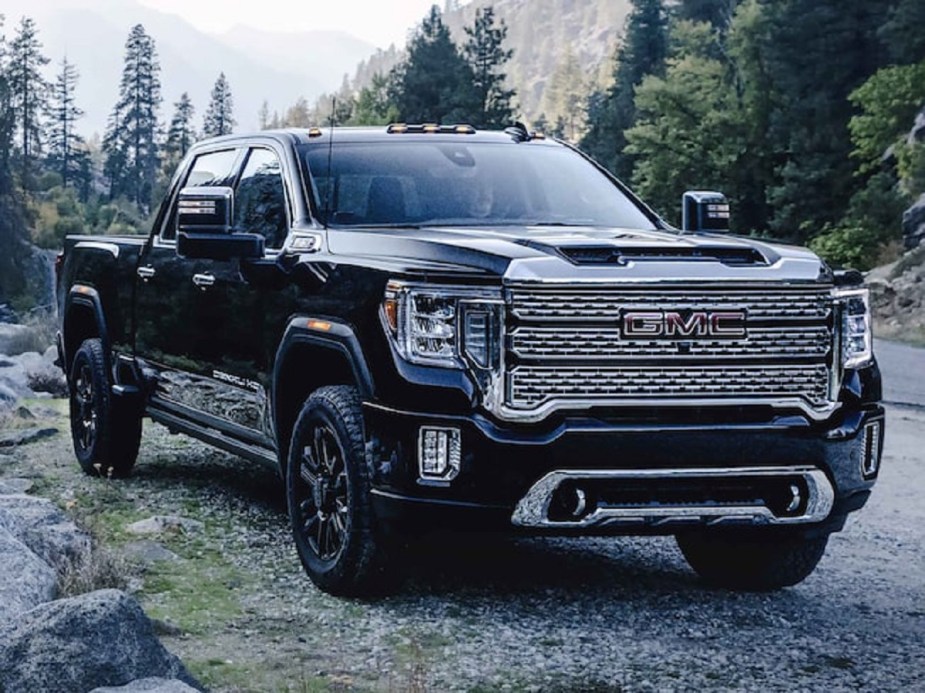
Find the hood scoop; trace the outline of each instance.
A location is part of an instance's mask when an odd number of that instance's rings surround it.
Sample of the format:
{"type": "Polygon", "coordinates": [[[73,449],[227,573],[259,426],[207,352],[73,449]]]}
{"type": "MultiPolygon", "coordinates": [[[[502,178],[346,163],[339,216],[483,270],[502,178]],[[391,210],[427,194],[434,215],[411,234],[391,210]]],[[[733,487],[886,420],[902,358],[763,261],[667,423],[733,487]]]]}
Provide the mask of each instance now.
{"type": "Polygon", "coordinates": [[[711,261],[730,266],[768,266],[768,261],[757,249],[746,247],[639,247],[641,246],[619,248],[612,246],[570,246],[557,249],[560,254],[575,265],[625,265],[632,262],[656,261],[660,262],[681,261],[711,261]]]}

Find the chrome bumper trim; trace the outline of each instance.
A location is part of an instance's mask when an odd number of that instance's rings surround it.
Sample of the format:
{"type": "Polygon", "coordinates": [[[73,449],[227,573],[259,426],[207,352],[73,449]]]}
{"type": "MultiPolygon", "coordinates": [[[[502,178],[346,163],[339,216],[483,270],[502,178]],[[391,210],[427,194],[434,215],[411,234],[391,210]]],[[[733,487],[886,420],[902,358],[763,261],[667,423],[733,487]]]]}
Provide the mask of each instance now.
{"type": "Polygon", "coordinates": [[[834,489],[823,471],[814,467],[800,466],[796,467],[753,467],[731,468],[604,470],[560,470],[551,472],[535,483],[515,507],[511,520],[515,526],[554,529],[577,529],[622,524],[656,526],[677,523],[702,523],[708,526],[748,522],[754,525],[791,525],[821,522],[827,518],[833,507],[835,498],[834,489]],[[663,505],[597,508],[590,513],[574,521],[549,519],[550,504],[556,491],[563,481],[602,481],[640,479],[700,479],[704,480],[730,478],[790,477],[801,476],[806,484],[808,495],[804,512],[797,516],[779,516],[763,504],[733,506],[729,505],[663,505]]]}

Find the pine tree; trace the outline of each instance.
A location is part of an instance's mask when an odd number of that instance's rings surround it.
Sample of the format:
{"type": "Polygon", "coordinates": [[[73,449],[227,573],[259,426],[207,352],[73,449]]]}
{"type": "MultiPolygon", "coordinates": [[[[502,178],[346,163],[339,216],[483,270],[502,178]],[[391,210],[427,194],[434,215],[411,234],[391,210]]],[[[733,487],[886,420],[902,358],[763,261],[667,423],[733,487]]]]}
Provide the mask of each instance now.
{"type": "Polygon", "coordinates": [[[164,178],[168,180],[172,177],[176,168],[196,139],[196,135],[193,124],[194,107],[188,95],[185,91],[174,105],[174,112],[169,125],[163,153],[163,170],[164,178]]]}
{"type": "Polygon", "coordinates": [[[389,79],[384,75],[378,73],[373,76],[370,86],[362,88],[356,100],[356,105],[351,123],[353,125],[385,125],[398,119],[397,109],[389,98],[389,79]]]}
{"type": "Polygon", "coordinates": [[[775,168],[775,182],[768,191],[768,199],[773,211],[771,227],[779,236],[802,243],[826,226],[839,220],[860,183],[854,174],[848,125],[852,113],[847,96],[886,62],[886,52],[877,36],[878,23],[887,15],[891,0],[786,0],[763,3],[770,20],[770,30],[762,47],[769,69],[776,98],[770,121],[771,140],[781,154],[775,168]]]}
{"type": "Polygon", "coordinates": [[[216,81],[211,94],[211,99],[204,118],[203,127],[203,136],[207,138],[232,134],[236,122],[233,117],[233,99],[229,85],[223,71],[216,81]]]}
{"type": "Polygon", "coordinates": [[[19,156],[23,188],[30,187],[34,159],[40,150],[43,133],[42,115],[46,109],[48,90],[48,85],[42,74],[42,68],[50,61],[41,53],[42,45],[37,36],[37,27],[32,19],[24,17],[9,48],[8,78],[11,90],[13,114],[17,124],[20,145],[19,156]]]}
{"type": "Polygon", "coordinates": [[[258,113],[258,125],[260,130],[266,130],[269,126],[271,117],[270,114],[268,101],[264,100],[258,113]]]}
{"type": "Polygon", "coordinates": [[[501,128],[513,121],[513,111],[511,101],[515,95],[515,90],[503,88],[507,77],[502,68],[513,57],[513,50],[503,48],[508,29],[503,20],[496,24],[493,6],[477,9],[473,25],[464,29],[468,39],[464,47],[464,53],[474,76],[473,85],[476,91],[481,108],[481,118],[473,124],[487,128],[501,128]]]}
{"type": "Polygon", "coordinates": [[[719,31],[725,31],[731,23],[737,6],[741,0],[681,0],[676,8],[676,14],[679,18],[697,22],[706,22],[719,31]]]}
{"type": "Polygon", "coordinates": [[[593,112],[589,111],[589,129],[582,141],[582,147],[622,179],[630,180],[633,169],[633,158],[624,152],[626,145],[625,131],[635,125],[636,113],[634,101],[635,89],[647,75],[663,76],[668,49],[668,20],[663,0],[634,0],[635,8],[628,18],[623,44],[618,53],[615,66],[613,85],[604,98],[594,97],[588,103],[593,106],[593,112]]]}
{"type": "Polygon", "coordinates": [[[84,113],[76,104],[75,92],[79,74],[74,64],[65,57],[62,61],[61,69],[50,89],[48,141],[48,166],[60,175],[64,186],[75,186],[82,169],[82,159],[89,157],[84,139],[76,131],[76,121],[82,117],[84,113]]]}
{"type": "Polygon", "coordinates": [[[12,95],[9,82],[9,69],[7,44],[3,32],[4,16],[0,13],[0,199],[5,199],[12,191],[12,163],[10,154],[12,149],[15,129],[15,118],[12,106],[12,95]]]}
{"type": "Polygon", "coordinates": [[[154,41],[139,23],[131,31],[125,46],[125,62],[121,79],[119,99],[112,112],[103,143],[106,159],[105,170],[110,180],[110,197],[123,195],[135,204],[144,215],[149,212],[156,183],[159,166],[159,155],[157,139],[159,133],[158,112],[161,102],[159,67],[154,41]]]}
{"type": "Polygon", "coordinates": [[[392,71],[390,96],[397,108],[401,120],[414,123],[451,123],[475,121],[481,112],[481,104],[473,85],[475,79],[469,65],[461,55],[452,41],[449,30],[443,22],[438,7],[434,5],[409,44],[406,60],[392,71]]]}

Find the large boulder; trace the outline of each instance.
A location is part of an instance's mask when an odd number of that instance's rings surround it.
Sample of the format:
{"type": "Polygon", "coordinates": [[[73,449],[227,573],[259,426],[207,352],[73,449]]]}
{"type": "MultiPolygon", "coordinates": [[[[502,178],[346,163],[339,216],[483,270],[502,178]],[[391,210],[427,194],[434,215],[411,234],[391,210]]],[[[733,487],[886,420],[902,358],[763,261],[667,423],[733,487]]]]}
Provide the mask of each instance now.
{"type": "MultiPolygon", "coordinates": [[[[41,559],[7,530],[0,526],[0,624],[6,623],[18,615],[55,598],[56,594],[57,575],[54,569],[41,559]]],[[[1,684],[0,690],[5,690],[1,684]]]]}
{"type": "Polygon", "coordinates": [[[139,679],[151,678],[178,679],[191,686],[198,687],[179,659],[167,651],[156,637],[152,624],[135,599],[118,590],[101,590],[76,597],[43,604],[6,625],[0,625],[0,691],[84,692],[101,687],[123,686],[139,679]]]}
{"type": "Polygon", "coordinates": [[[919,246],[925,239],[925,194],[922,194],[918,199],[903,215],[902,226],[903,230],[904,244],[907,250],[911,250],[919,246]]]}
{"type": "Polygon", "coordinates": [[[88,553],[91,547],[90,537],[82,531],[50,500],[21,494],[0,495],[0,525],[48,564],[62,570],[88,553]]]}

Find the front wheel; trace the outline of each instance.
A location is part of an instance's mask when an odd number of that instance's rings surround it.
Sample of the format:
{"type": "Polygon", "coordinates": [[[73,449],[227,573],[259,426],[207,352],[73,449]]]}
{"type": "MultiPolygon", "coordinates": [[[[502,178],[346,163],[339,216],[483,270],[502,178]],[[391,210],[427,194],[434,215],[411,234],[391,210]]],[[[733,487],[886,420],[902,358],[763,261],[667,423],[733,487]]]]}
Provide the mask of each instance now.
{"type": "Polygon", "coordinates": [[[312,581],[323,591],[339,596],[363,596],[381,591],[384,586],[384,540],[374,521],[371,504],[369,470],[367,465],[363,417],[356,389],[346,386],[327,386],[316,391],[304,402],[293,430],[286,468],[286,482],[288,506],[295,543],[302,564],[312,581]]]}
{"type": "Polygon", "coordinates": [[[84,472],[90,475],[108,477],[123,477],[129,474],[137,458],[142,430],[141,414],[133,408],[115,406],[112,394],[112,382],[102,341],[97,338],[84,340],[74,356],[69,378],[71,431],[76,456],[84,472]]]}
{"type": "Polygon", "coordinates": [[[821,559],[826,548],[828,537],[807,538],[794,535],[763,535],[759,532],[728,536],[706,532],[677,535],[676,540],[687,561],[697,574],[707,582],[717,586],[744,590],[767,591],[794,585],[806,579],[813,571],[821,559]]]}

